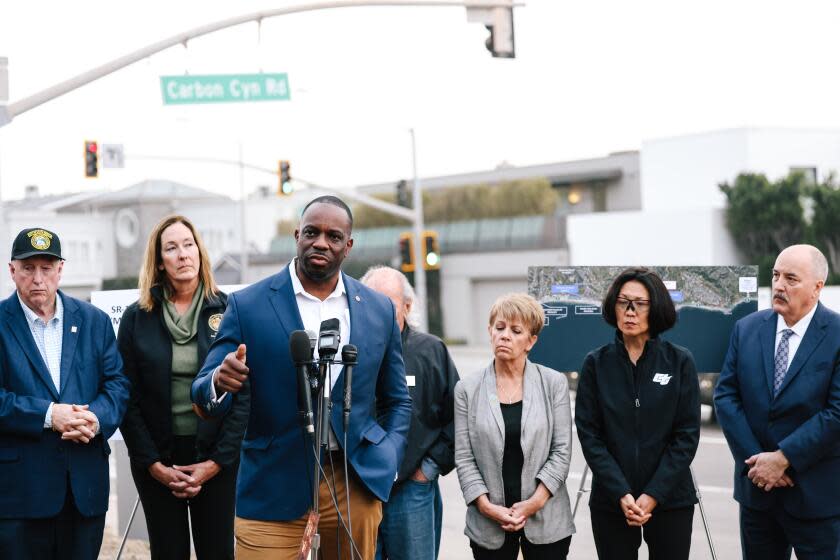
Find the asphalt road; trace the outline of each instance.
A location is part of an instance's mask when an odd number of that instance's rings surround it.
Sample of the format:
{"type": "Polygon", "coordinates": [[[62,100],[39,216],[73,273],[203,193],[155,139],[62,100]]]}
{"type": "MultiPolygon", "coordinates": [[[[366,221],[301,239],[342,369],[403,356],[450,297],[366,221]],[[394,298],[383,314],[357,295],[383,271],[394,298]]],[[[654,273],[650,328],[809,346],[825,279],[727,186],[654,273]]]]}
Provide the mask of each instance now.
{"type": "MultiPolygon", "coordinates": [[[[700,447],[693,463],[693,469],[700,488],[704,508],[718,560],[735,560],[741,558],[738,528],[738,507],[732,496],[733,461],[719,427],[709,420],[710,410],[704,406],[704,421],[701,431],[700,447]]],[[[444,504],[444,523],[440,560],[472,560],[468,539],[463,534],[466,508],[459,487],[455,471],[440,480],[444,504]]],[[[584,493],[575,518],[576,532],[572,539],[569,558],[596,559],[589,518],[588,495],[584,493]]],[[[488,363],[491,355],[488,349],[453,347],[451,352],[462,378],[473,374],[488,363]]],[[[692,540],[691,560],[712,559],[700,513],[700,509],[696,507],[692,540]]],[[[568,487],[573,506],[579,488],[585,465],[579,443],[575,437],[568,487]]],[[[646,559],[648,554],[644,542],[640,550],[639,559],[646,559]]]]}

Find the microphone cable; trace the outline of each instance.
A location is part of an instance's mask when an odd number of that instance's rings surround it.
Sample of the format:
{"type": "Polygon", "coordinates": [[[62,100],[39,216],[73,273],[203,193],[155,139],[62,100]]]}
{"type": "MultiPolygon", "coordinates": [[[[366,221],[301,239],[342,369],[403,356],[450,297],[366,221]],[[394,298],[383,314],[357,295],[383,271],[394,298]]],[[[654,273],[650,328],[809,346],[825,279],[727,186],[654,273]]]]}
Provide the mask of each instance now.
{"type": "MultiPolygon", "coordinates": [[[[344,466],[345,484],[347,508],[347,514],[350,534],[352,540],[352,519],[350,499],[349,472],[347,451],[347,429],[344,432],[344,459],[343,457],[344,466]]],[[[351,549],[351,560],[353,560],[353,555],[351,549]]],[[[358,560],[363,560],[360,555],[358,560]]]]}
{"type": "Polygon", "coordinates": [[[324,479],[330,494],[330,497],[337,513],[339,522],[344,529],[348,536],[352,549],[361,560],[363,557],[358,549],[356,544],[352,536],[349,532],[348,527],[341,514],[338,499],[333,487],[330,487],[325,471],[323,467],[318,459],[318,455],[315,454],[316,461],[319,466],[319,470],[324,479]]]}
{"type": "MultiPolygon", "coordinates": [[[[327,423],[327,446],[329,459],[331,470],[330,476],[332,481],[332,485],[335,490],[336,497],[338,492],[334,471],[335,465],[334,465],[331,447],[329,443],[333,438],[333,432],[330,425],[332,406],[332,393],[333,389],[332,376],[332,360],[327,361],[327,370],[326,377],[327,383],[330,388],[328,415],[326,415],[327,423]]],[[[341,537],[341,527],[337,524],[336,528],[337,560],[341,560],[342,554],[341,537]]],[[[349,532],[350,538],[352,538],[352,530],[347,527],[344,528],[349,532]]],[[[341,506],[336,506],[338,516],[342,515],[338,508],[341,506]]],[[[350,524],[349,514],[348,510],[347,520],[350,524]]]]}

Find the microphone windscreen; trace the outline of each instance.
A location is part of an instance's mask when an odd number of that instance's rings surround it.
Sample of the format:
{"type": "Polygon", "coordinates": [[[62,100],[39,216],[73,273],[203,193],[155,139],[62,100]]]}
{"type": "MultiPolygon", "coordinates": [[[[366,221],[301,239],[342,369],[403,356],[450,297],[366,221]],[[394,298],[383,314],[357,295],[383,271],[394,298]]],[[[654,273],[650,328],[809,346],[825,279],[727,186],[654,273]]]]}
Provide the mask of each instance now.
{"type": "Polygon", "coordinates": [[[340,328],[340,324],[338,318],[332,318],[323,321],[320,326],[320,332],[329,331],[338,331],[340,328]]]}
{"type": "Polygon", "coordinates": [[[295,364],[300,364],[308,362],[311,358],[311,351],[309,339],[309,335],[304,331],[300,330],[292,331],[289,341],[289,348],[292,359],[295,364]]]}
{"type": "Polygon", "coordinates": [[[347,344],[342,349],[342,362],[351,364],[355,363],[358,355],[358,351],[355,345],[347,344]]]}

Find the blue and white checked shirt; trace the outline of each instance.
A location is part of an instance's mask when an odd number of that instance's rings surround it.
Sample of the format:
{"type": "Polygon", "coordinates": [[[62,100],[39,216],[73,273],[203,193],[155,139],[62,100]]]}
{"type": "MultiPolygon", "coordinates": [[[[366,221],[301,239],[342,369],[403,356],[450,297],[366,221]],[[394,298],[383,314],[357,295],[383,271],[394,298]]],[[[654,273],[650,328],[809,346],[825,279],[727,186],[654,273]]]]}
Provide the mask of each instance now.
{"type": "MultiPolygon", "coordinates": [[[[54,316],[47,323],[24,303],[19,294],[17,295],[36,345],[48,369],[57,392],[60,392],[60,376],[63,335],[63,305],[60,296],[56,294],[56,307],[54,316]]],[[[52,424],[51,418],[53,403],[49,407],[45,418],[44,427],[51,428],[52,424]]]]}

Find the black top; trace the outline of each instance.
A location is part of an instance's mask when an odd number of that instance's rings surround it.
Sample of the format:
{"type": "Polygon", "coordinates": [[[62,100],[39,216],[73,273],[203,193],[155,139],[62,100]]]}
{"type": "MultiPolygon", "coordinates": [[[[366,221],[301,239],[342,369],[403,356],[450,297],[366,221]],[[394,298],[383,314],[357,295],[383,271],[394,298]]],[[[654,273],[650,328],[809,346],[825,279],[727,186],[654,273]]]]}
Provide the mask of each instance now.
{"type": "Polygon", "coordinates": [[[521,429],[522,401],[511,404],[501,403],[501,410],[505,425],[505,443],[502,468],[505,500],[506,507],[510,507],[514,504],[521,501],[521,479],[524,462],[524,457],[521,445],[521,429]]]}
{"type": "Polygon", "coordinates": [[[593,474],[590,508],[619,511],[619,499],[628,493],[636,497],[644,493],[658,500],[657,511],[688,506],[697,502],[689,467],[697,449],[700,431],[700,410],[698,378],[692,355],[688,350],[665,340],[655,338],[648,340],[642,354],[634,367],[619,332],[615,341],[588,354],[582,368],[576,395],[575,422],[584,457],[593,474]]]}
{"type": "Polygon", "coordinates": [[[405,455],[398,473],[398,482],[406,480],[419,468],[424,457],[429,456],[437,465],[442,476],[454,469],[454,387],[460,379],[455,365],[444,343],[435,336],[415,330],[406,325],[401,335],[403,352],[408,388],[412,401],[412,412],[405,455]]]}
{"type": "MultiPolygon", "coordinates": [[[[124,373],[131,382],[131,397],[120,429],[125,441],[132,463],[144,470],[157,461],[171,464],[173,445],[171,394],[172,337],[162,317],[162,291],[156,286],[151,289],[156,305],[150,313],[141,309],[136,302],[127,308],[120,321],[117,343],[124,362],[124,373]]],[[[249,392],[244,389],[238,395],[232,408],[224,417],[198,421],[198,430],[196,436],[196,462],[211,459],[224,468],[238,464],[241,441],[248,421],[250,406],[249,392]]],[[[225,308],[227,296],[221,292],[216,298],[205,299],[199,312],[197,339],[199,364],[204,362],[210,346],[215,339],[220,320],[225,308]]]]}

